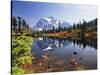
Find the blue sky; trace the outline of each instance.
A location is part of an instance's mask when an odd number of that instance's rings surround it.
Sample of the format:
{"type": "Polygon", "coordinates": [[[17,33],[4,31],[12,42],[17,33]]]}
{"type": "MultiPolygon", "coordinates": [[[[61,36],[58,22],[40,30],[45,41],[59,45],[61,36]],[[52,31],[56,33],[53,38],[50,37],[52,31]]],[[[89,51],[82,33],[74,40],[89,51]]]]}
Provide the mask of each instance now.
{"type": "Polygon", "coordinates": [[[70,23],[71,24],[75,23],[74,22],[76,23],[80,21],[82,21],[82,19],[86,20],[87,21],[91,20],[97,17],[98,16],[97,13],[97,6],[93,5],[83,5],[69,4],[53,3],[36,2],[30,2],[26,1],[28,2],[22,1],[13,1],[12,10],[12,16],[20,16],[26,20],[26,22],[31,26],[29,27],[33,27],[41,18],[45,17],[49,17],[51,16],[57,19],[63,20],[70,23]]]}

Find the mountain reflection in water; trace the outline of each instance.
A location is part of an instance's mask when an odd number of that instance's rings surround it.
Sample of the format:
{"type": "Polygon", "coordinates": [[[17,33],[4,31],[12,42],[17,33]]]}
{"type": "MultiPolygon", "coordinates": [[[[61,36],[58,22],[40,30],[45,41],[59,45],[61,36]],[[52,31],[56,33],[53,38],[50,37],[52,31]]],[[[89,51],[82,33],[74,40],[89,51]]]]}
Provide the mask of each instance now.
{"type": "Polygon", "coordinates": [[[96,69],[97,67],[97,45],[96,41],[94,41],[88,40],[88,41],[85,39],[81,39],[77,40],[62,38],[56,38],[48,37],[50,38],[46,37],[39,37],[37,38],[33,38],[32,52],[35,56],[40,57],[42,56],[44,52],[48,52],[47,53],[52,55],[52,54],[58,58],[59,59],[69,60],[71,56],[73,56],[77,58],[79,64],[80,63],[81,63],[87,66],[87,69],[96,69]]]}

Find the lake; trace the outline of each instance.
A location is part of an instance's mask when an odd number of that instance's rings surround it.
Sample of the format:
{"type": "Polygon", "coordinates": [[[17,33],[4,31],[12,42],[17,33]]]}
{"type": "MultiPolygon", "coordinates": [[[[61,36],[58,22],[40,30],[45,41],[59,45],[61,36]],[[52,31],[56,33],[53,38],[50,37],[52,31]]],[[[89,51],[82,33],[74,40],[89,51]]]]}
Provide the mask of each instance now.
{"type": "Polygon", "coordinates": [[[32,54],[36,56],[37,58],[41,58],[41,57],[45,52],[52,56],[52,57],[56,57],[57,61],[58,60],[62,59],[66,61],[64,62],[68,62],[71,58],[73,58],[77,59],[77,62],[81,64],[85,65],[88,70],[91,69],[97,69],[97,44],[96,42],[88,41],[87,41],[84,39],[75,40],[71,39],[62,38],[46,37],[36,37],[38,38],[33,38],[32,50],[32,54]]]}

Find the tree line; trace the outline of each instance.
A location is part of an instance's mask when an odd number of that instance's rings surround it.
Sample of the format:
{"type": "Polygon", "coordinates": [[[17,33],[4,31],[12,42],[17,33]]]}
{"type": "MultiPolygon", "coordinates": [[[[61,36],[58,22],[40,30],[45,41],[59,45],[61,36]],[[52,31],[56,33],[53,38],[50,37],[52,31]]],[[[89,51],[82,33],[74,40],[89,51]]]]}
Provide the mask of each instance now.
{"type": "Polygon", "coordinates": [[[28,28],[29,28],[29,26],[26,22],[24,18],[23,20],[23,18],[19,16],[17,17],[13,16],[11,19],[11,21],[12,29],[18,32],[21,32],[23,29],[28,28]]]}
{"type": "Polygon", "coordinates": [[[73,27],[73,29],[84,29],[88,27],[98,26],[97,25],[97,18],[93,20],[92,20],[88,22],[86,22],[83,18],[83,22],[82,24],[80,20],[80,22],[76,24],[74,22],[73,27]]]}
{"type": "Polygon", "coordinates": [[[73,25],[69,27],[61,27],[61,23],[59,21],[58,25],[59,24],[58,28],[56,28],[53,26],[51,30],[47,30],[44,28],[42,32],[49,33],[59,32],[64,31],[68,31],[69,32],[76,29],[81,29],[83,33],[83,30],[85,33],[86,29],[86,28],[91,27],[95,27],[95,30],[97,30],[97,18],[94,19],[90,21],[88,21],[88,22],[83,19],[83,22],[80,21],[79,23],[73,23],[73,25]]]}

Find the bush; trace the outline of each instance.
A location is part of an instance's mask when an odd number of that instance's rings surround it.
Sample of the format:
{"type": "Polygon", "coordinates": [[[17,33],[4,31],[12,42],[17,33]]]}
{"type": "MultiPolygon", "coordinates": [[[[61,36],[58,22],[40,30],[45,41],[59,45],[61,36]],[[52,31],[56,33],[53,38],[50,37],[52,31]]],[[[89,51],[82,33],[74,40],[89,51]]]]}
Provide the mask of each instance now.
{"type": "Polygon", "coordinates": [[[23,65],[28,64],[32,64],[32,60],[31,51],[32,42],[32,38],[28,36],[13,36],[12,39],[12,73],[13,75],[25,73],[25,71],[22,67],[23,65]]]}
{"type": "Polygon", "coordinates": [[[24,72],[24,70],[20,68],[17,67],[17,66],[13,66],[15,67],[12,67],[12,75],[17,75],[25,73],[24,72]]]}

